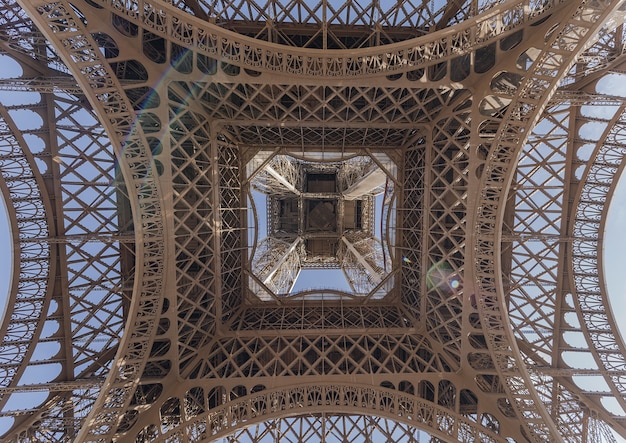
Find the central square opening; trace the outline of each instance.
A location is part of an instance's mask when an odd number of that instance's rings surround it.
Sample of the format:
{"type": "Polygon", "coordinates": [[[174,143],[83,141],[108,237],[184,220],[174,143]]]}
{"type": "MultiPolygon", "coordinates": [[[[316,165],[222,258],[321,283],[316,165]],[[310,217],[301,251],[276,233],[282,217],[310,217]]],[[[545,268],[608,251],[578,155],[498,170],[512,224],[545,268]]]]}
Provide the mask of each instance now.
{"type": "Polygon", "coordinates": [[[261,152],[258,159],[252,159],[249,165],[261,165],[256,168],[247,168],[250,187],[248,227],[248,289],[259,299],[265,301],[287,298],[328,299],[366,297],[377,299],[384,297],[394,286],[394,269],[400,269],[394,254],[395,224],[395,164],[383,154],[375,158],[364,156],[353,156],[341,161],[311,161],[286,155],[265,156],[261,152]]]}

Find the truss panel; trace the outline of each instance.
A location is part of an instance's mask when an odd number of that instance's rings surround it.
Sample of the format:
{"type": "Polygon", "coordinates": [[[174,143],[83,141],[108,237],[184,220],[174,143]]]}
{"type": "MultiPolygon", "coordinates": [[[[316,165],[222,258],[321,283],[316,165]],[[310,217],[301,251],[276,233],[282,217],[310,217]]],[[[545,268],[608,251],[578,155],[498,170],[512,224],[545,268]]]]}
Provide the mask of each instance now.
{"type": "Polygon", "coordinates": [[[49,441],[243,441],[614,442],[609,428],[626,438],[625,349],[604,283],[600,250],[608,204],[624,166],[624,98],[595,90],[604,74],[624,72],[624,0],[580,1],[553,0],[356,2],[155,0],[0,0],[0,53],[23,69],[0,83],[0,189],[9,207],[14,264],[7,310],[0,322],[0,424],[4,442],[49,441]],[[23,106],[10,101],[21,92],[37,96],[26,108],[44,124],[24,131],[17,117],[23,106]],[[300,274],[319,271],[321,289],[292,290],[300,274]],[[38,392],[43,400],[26,408],[14,407],[21,395],[38,392]],[[57,370],[45,384],[31,375],[43,366],[57,370]],[[344,272],[347,288],[328,283],[330,271],[344,272]],[[579,380],[584,376],[603,381],[603,391],[594,391],[579,380]],[[586,357],[596,368],[571,363],[572,353],[586,357]],[[589,123],[603,130],[595,137],[585,130],[589,123]],[[588,112],[589,106],[608,108],[601,116],[588,112]]]}

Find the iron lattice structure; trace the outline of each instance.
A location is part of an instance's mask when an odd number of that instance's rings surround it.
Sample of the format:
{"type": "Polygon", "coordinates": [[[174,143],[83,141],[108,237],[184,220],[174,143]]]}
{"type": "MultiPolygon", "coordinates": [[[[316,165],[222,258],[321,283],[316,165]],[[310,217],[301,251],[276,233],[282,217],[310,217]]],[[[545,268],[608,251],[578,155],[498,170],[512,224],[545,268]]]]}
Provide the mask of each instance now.
{"type": "MultiPolygon", "coordinates": [[[[626,106],[623,99],[598,92],[598,81],[625,68],[623,0],[483,0],[372,2],[149,0],[1,0],[0,5],[0,52],[22,70],[1,82],[0,131],[0,187],[7,204],[13,239],[12,286],[1,326],[0,407],[7,442],[202,441],[614,442],[609,427],[626,438],[626,358],[604,285],[601,249],[609,202],[626,156],[626,106]],[[259,224],[276,216],[253,204],[252,183],[265,177],[269,193],[291,195],[304,178],[285,158],[311,164],[322,176],[330,165],[366,160],[366,166],[350,170],[337,179],[358,187],[361,176],[376,168],[386,204],[380,214],[363,210],[364,226],[381,225],[382,244],[369,232],[349,241],[353,274],[378,276],[370,296],[343,297],[316,291],[297,297],[281,297],[272,287],[287,287],[304,254],[289,254],[289,242],[274,235],[264,244],[259,224]],[[254,251],[265,247],[265,267],[273,268],[287,284],[254,275],[254,251]],[[25,129],[18,114],[26,107],[12,99],[28,91],[28,108],[42,125],[25,129]],[[42,405],[24,410],[18,400],[31,391],[43,393],[42,405]],[[51,369],[47,384],[31,375],[41,366],[51,369]]],[[[330,217],[332,205],[316,210],[319,219],[330,217]]]]}

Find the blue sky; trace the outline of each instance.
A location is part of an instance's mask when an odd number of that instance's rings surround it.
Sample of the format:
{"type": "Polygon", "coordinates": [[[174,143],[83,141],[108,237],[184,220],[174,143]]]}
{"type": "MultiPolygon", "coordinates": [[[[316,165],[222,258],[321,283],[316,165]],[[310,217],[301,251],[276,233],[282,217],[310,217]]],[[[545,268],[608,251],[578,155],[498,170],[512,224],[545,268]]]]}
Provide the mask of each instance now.
{"type": "MultiPolygon", "coordinates": [[[[623,318],[623,314],[626,313],[626,286],[624,283],[624,277],[626,270],[626,237],[625,233],[626,223],[626,179],[622,177],[614,195],[610,206],[604,241],[604,268],[607,286],[611,295],[614,313],[618,319],[623,318]]],[[[622,322],[620,325],[623,338],[626,339],[626,324],[622,322]]]]}
{"type": "Polygon", "coordinates": [[[6,211],[6,205],[2,194],[0,194],[0,245],[3,245],[0,255],[0,268],[7,271],[0,273],[0,301],[1,299],[0,305],[4,310],[5,306],[6,295],[8,294],[10,281],[9,277],[11,273],[10,271],[12,264],[11,256],[12,250],[12,244],[6,211]]]}
{"type": "MultiPolygon", "coordinates": [[[[611,201],[604,235],[603,252],[603,264],[607,286],[611,300],[612,308],[616,319],[623,318],[623,314],[626,313],[626,286],[623,279],[626,269],[626,238],[624,234],[626,226],[626,178],[623,173],[611,201]]],[[[626,83],[624,75],[608,75],[597,84],[598,92],[626,97],[626,83]]],[[[626,340],[626,323],[622,322],[619,326],[622,337],[626,340]]],[[[597,113],[602,113],[602,107],[595,107],[597,113]]]]}

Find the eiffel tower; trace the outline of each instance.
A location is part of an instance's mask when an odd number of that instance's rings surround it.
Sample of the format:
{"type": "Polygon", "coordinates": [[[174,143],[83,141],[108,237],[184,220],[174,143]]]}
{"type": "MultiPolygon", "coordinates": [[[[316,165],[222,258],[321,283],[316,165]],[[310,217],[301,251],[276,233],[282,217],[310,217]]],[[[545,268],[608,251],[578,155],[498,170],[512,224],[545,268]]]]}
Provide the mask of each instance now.
{"type": "Polygon", "coordinates": [[[602,252],[607,213],[626,155],[626,101],[601,85],[625,80],[626,55],[623,0],[430,0],[381,1],[295,0],[0,0],[0,183],[11,230],[9,293],[0,328],[0,424],[3,442],[469,442],[613,442],[626,435],[626,349],[606,290],[602,252]]]}

